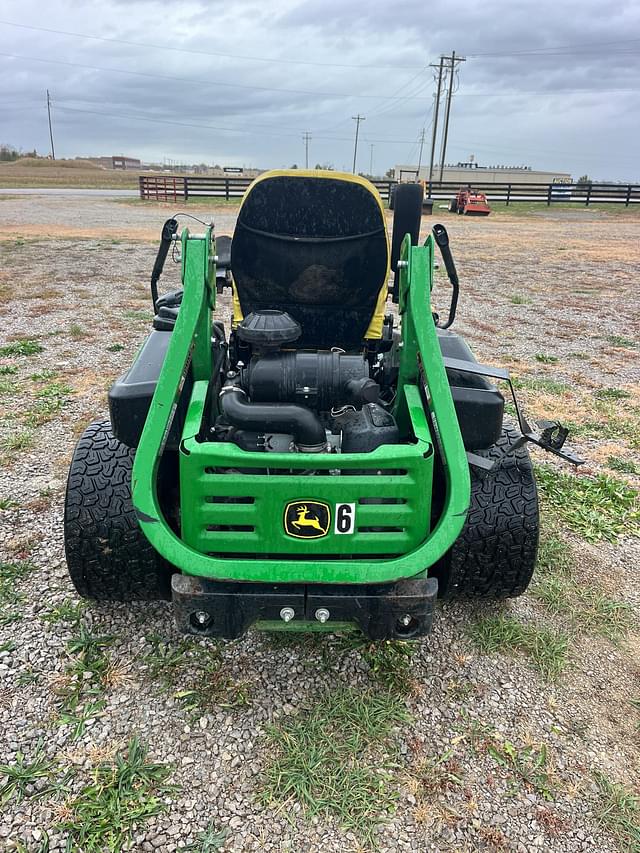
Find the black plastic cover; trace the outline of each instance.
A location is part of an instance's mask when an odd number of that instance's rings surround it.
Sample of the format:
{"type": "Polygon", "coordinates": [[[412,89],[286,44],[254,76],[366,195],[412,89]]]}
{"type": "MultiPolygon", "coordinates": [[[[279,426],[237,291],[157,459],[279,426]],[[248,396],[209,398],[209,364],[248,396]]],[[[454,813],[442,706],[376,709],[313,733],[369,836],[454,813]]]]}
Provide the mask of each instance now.
{"type": "Polygon", "coordinates": [[[372,451],[381,445],[399,443],[400,439],[398,427],[392,415],[376,403],[371,403],[362,407],[360,411],[349,411],[335,420],[341,427],[342,431],[341,452],[346,453],[364,453],[372,451]]]}
{"type": "MultiPolygon", "coordinates": [[[[109,406],[112,431],[117,440],[134,449],[138,445],[155,390],[172,332],[153,330],[146,339],[130,369],[114,383],[109,392],[109,406]]],[[[175,416],[166,445],[177,447],[180,437],[182,418],[175,416]]],[[[181,406],[184,410],[188,394],[183,393],[181,399],[185,401],[181,406]]]]}

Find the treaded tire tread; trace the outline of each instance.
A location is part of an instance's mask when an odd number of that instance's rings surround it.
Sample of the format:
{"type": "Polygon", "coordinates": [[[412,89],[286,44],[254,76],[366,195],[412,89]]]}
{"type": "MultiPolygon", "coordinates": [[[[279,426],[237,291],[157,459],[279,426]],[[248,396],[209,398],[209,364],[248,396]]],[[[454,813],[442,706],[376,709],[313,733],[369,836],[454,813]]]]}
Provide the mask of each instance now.
{"type": "Polygon", "coordinates": [[[67,484],[64,518],[65,550],[69,574],[77,591],[82,597],[103,601],[157,600],[170,598],[170,573],[168,565],[163,561],[143,534],[135,515],[131,495],[131,477],[135,451],[114,439],[109,421],[97,421],[88,426],[74,449],[67,484]]]}
{"type": "Polygon", "coordinates": [[[506,426],[499,441],[489,449],[476,452],[498,463],[494,470],[483,475],[471,466],[471,496],[469,513],[461,534],[445,558],[440,580],[442,598],[479,598],[500,599],[519,596],[526,590],[532,577],[536,562],[539,532],[539,516],[537,490],[531,461],[526,445],[512,451],[519,434],[516,429],[506,426]]]}

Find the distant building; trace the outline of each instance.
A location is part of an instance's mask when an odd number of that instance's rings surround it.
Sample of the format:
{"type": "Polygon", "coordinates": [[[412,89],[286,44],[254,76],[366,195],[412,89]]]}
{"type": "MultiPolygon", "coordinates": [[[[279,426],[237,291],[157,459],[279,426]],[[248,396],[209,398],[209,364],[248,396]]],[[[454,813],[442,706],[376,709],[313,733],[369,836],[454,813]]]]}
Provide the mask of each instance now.
{"type": "MultiPolygon", "coordinates": [[[[528,166],[480,166],[473,158],[466,162],[444,165],[442,182],[458,183],[462,185],[476,183],[480,184],[501,183],[572,183],[572,177],[568,172],[535,170],[528,166]]],[[[429,168],[428,164],[422,165],[417,176],[417,165],[395,165],[394,170],[394,180],[402,181],[429,180],[429,168]]],[[[439,166],[434,166],[432,180],[437,183],[439,177],[439,166]]]]}
{"type": "Polygon", "coordinates": [[[140,159],[128,157],[120,155],[114,155],[112,158],[112,168],[115,170],[140,169],[142,164],[140,159]]]}

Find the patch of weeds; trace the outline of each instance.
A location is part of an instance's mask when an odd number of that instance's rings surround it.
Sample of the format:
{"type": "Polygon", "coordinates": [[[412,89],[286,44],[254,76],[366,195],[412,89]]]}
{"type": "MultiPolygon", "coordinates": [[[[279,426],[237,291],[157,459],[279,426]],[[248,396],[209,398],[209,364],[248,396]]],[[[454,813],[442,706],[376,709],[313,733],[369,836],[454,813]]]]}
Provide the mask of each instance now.
{"type": "Polygon", "coordinates": [[[39,615],[43,621],[55,624],[63,622],[79,623],[80,619],[84,612],[85,608],[84,601],[66,600],[39,615]]]}
{"type": "Polygon", "coordinates": [[[16,650],[17,644],[12,640],[7,640],[0,644],[0,652],[11,652],[16,650]]]}
{"type": "Polygon", "coordinates": [[[56,370],[46,368],[41,371],[33,373],[29,377],[32,381],[37,382],[41,382],[48,381],[54,379],[58,375],[56,370]]]}
{"type": "Polygon", "coordinates": [[[29,789],[36,787],[36,793],[30,796],[42,797],[51,793],[52,789],[49,785],[42,785],[41,780],[51,780],[53,768],[51,764],[45,756],[42,742],[39,742],[31,761],[27,763],[25,755],[21,752],[17,752],[15,762],[11,764],[0,764],[0,776],[5,776],[5,781],[0,787],[0,802],[3,806],[12,799],[19,803],[30,795],[29,789]]]}
{"type": "Polygon", "coordinates": [[[182,848],[183,851],[189,851],[192,853],[217,853],[222,850],[226,839],[228,835],[228,830],[224,828],[218,831],[213,820],[208,826],[206,830],[199,834],[195,843],[182,848]]]}
{"type": "Polygon", "coordinates": [[[119,352],[125,349],[124,345],[119,343],[115,343],[106,347],[107,352],[119,352]]]}
{"type": "Polygon", "coordinates": [[[0,498],[0,510],[9,510],[15,508],[19,506],[18,502],[10,498],[0,498]]]}
{"type": "Polygon", "coordinates": [[[15,381],[3,379],[0,379],[0,396],[4,397],[8,396],[12,396],[18,392],[18,387],[15,381]]]}
{"type": "Polygon", "coordinates": [[[545,393],[556,395],[563,395],[571,390],[569,386],[565,383],[545,377],[527,376],[519,376],[512,379],[513,384],[516,389],[522,389],[534,392],[545,393]]]}
{"type": "Polygon", "coordinates": [[[508,740],[502,741],[495,739],[487,747],[488,754],[503,768],[512,774],[516,781],[516,786],[523,784],[529,789],[537,793],[548,801],[553,800],[553,791],[548,764],[548,752],[545,743],[517,746],[508,740]]]}
{"type": "Polygon", "coordinates": [[[606,341],[614,346],[624,348],[635,348],[638,346],[637,342],[632,339],[616,334],[612,334],[605,338],[606,341]]]}
{"type": "Polygon", "coordinates": [[[559,361],[558,357],[548,354],[540,353],[535,354],[535,359],[539,362],[547,364],[553,364],[559,361]]]}
{"type": "Polygon", "coordinates": [[[207,710],[219,707],[238,707],[250,704],[247,684],[235,682],[229,674],[222,658],[220,647],[209,643],[203,646],[199,640],[184,639],[177,643],[166,642],[158,637],[151,637],[152,650],[145,659],[153,679],[159,679],[187,711],[207,710]]]}
{"type": "Polygon", "coordinates": [[[34,684],[39,683],[42,674],[32,668],[28,668],[28,669],[20,673],[17,680],[18,686],[22,687],[34,684]]]}
{"type": "Polygon", "coordinates": [[[133,830],[138,829],[150,818],[166,811],[165,797],[175,789],[166,782],[173,768],[147,760],[148,750],[136,737],[128,743],[126,753],[116,755],[113,763],[102,763],[96,768],[93,780],[66,802],[65,807],[69,816],[58,824],[58,828],[68,833],[73,849],[80,849],[88,853],[107,851],[115,853],[129,847],[133,830]]]}
{"type": "Polygon", "coordinates": [[[24,601],[24,597],[16,588],[18,583],[33,571],[33,566],[25,561],[10,563],[0,563],[0,626],[9,624],[19,620],[22,616],[21,607],[24,601]]]}
{"type": "Polygon", "coordinates": [[[532,300],[528,297],[521,294],[512,294],[509,298],[512,303],[518,305],[526,305],[531,304],[532,300]]]}
{"type": "Polygon", "coordinates": [[[550,507],[573,530],[592,543],[603,540],[614,541],[622,534],[640,536],[640,505],[638,492],[623,481],[605,474],[599,474],[593,477],[579,477],[556,470],[546,465],[538,465],[536,469],[536,480],[546,506],[550,507]]]}
{"type": "Polygon", "coordinates": [[[15,374],[17,372],[17,368],[12,365],[0,365],[0,376],[6,376],[15,374]]]}
{"type": "Polygon", "coordinates": [[[68,397],[73,389],[64,383],[56,382],[50,382],[36,392],[36,406],[26,415],[26,422],[29,426],[34,427],[39,426],[49,421],[61,410],[68,401],[68,397]]]}
{"type": "Polygon", "coordinates": [[[474,623],[469,630],[470,637],[480,651],[485,654],[523,652],[529,657],[546,680],[551,680],[557,677],[563,669],[566,663],[568,647],[568,636],[564,633],[523,623],[512,617],[501,615],[484,618],[474,623]]]}
{"type": "Polygon", "coordinates": [[[386,641],[373,643],[361,635],[357,634],[352,637],[346,636],[342,638],[340,645],[343,650],[355,648],[367,664],[373,677],[385,688],[403,694],[409,694],[414,690],[415,684],[412,673],[411,661],[413,652],[413,647],[411,643],[404,641],[386,641]]]}
{"type": "Polygon", "coordinates": [[[150,318],[150,312],[147,310],[142,310],[128,309],[123,312],[122,316],[126,319],[133,321],[148,321],[150,318]]]}
{"type": "Polygon", "coordinates": [[[31,339],[20,339],[0,347],[0,357],[6,357],[29,356],[42,352],[43,348],[37,340],[31,339]]]}
{"type": "Polygon", "coordinates": [[[621,459],[617,457],[608,457],[606,465],[611,469],[621,473],[633,475],[640,475],[640,466],[632,461],[631,460],[621,459]]]}
{"type": "Polygon", "coordinates": [[[597,400],[616,400],[627,399],[631,397],[631,394],[625,390],[614,387],[605,387],[595,391],[594,396],[597,400]]]}
{"type": "Polygon", "coordinates": [[[411,787],[419,806],[424,801],[432,803],[434,798],[448,791],[463,785],[464,769],[454,755],[454,749],[451,748],[441,755],[427,758],[411,771],[411,787]]]}
{"type": "Polygon", "coordinates": [[[92,335],[87,331],[79,324],[79,323],[75,322],[70,325],[68,332],[68,335],[74,340],[81,340],[87,338],[92,335]]]}
{"type": "Polygon", "coordinates": [[[110,636],[93,636],[83,623],[78,622],[76,626],[77,632],[67,643],[67,650],[71,658],[63,673],[52,684],[53,691],[60,699],[59,714],[59,724],[71,726],[73,740],[83,735],[87,721],[101,712],[105,705],[104,696],[110,669],[110,660],[105,650],[114,638],[110,636]]]}
{"type": "Polygon", "coordinates": [[[612,782],[602,772],[595,772],[595,779],[599,789],[601,799],[598,817],[611,833],[629,853],[637,853],[640,849],[640,798],[626,786],[612,782]]]}
{"type": "Polygon", "coordinates": [[[343,826],[356,832],[370,841],[377,826],[392,812],[397,795],[392,786],[392,772],[396,767],[390,742],[393,728],[408,719],[403,702],[392,693],[345,689],[326,694],[313,708],[284,719],[266,730],[270,745],[275,752],[264,772],[262,800],[265,805],[299,803],[303,813],[309,818],[320,815],[335,816],[343,826]]]}
{"type": "Polygon", "coordinates": [[[10,453],[14,453],[28,449],[33,445],[33,433],[29,430],[21,430],[5,437],[2,443],[2,446],[4,450],[10,453]]]}

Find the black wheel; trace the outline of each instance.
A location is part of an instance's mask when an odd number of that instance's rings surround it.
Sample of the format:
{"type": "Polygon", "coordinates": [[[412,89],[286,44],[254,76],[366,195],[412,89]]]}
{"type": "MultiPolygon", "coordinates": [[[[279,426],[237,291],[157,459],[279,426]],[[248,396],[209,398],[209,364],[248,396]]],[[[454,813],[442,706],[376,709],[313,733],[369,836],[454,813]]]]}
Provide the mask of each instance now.
{"type": "Polygon", "coordinates": [[[400,252],[401,243],[407,233],[411,234],[411,239],[413,246],[418,244],[424,193],[422,184],[408,183],[395,186],[394,201],[394,211],[391,247],[391,269],[395,271],[400,252]]]}
{"type": "Polygon", "coordinates": [[[449,204],[448,210],[452,213],[456,213],[457,211],[457,200],[457,198],[450,199],[449,204]]]}
{"type": "Polygon", "coordinates": [[[160,557],[145,537],[136,519],[131,499],[131,475],[135,451],[114,439],[108,420],[91,423],[74,449],[67,485],[64,520],[64,535],[66,556],[69,573],[75,588],[82,597],[105,601],[157,600],[170,598],[170,568],[160,557]]]}
{"type": "Polygon", "coordinates": [[[441,597],[449,599],[459,597],[500,599],[521,595],[529,584],[536,564],[539,530],[539,514],[537,492],[531,461],[525,445],[513,452],[513,447],[519,436],[518,430],[505,426],[501,439],[489,449],[475,452],[498,462],[493,470],[484,474],[471,467],[471,498],[469,514],[459,538],[440,564],[437,571],[441,597]]]}

